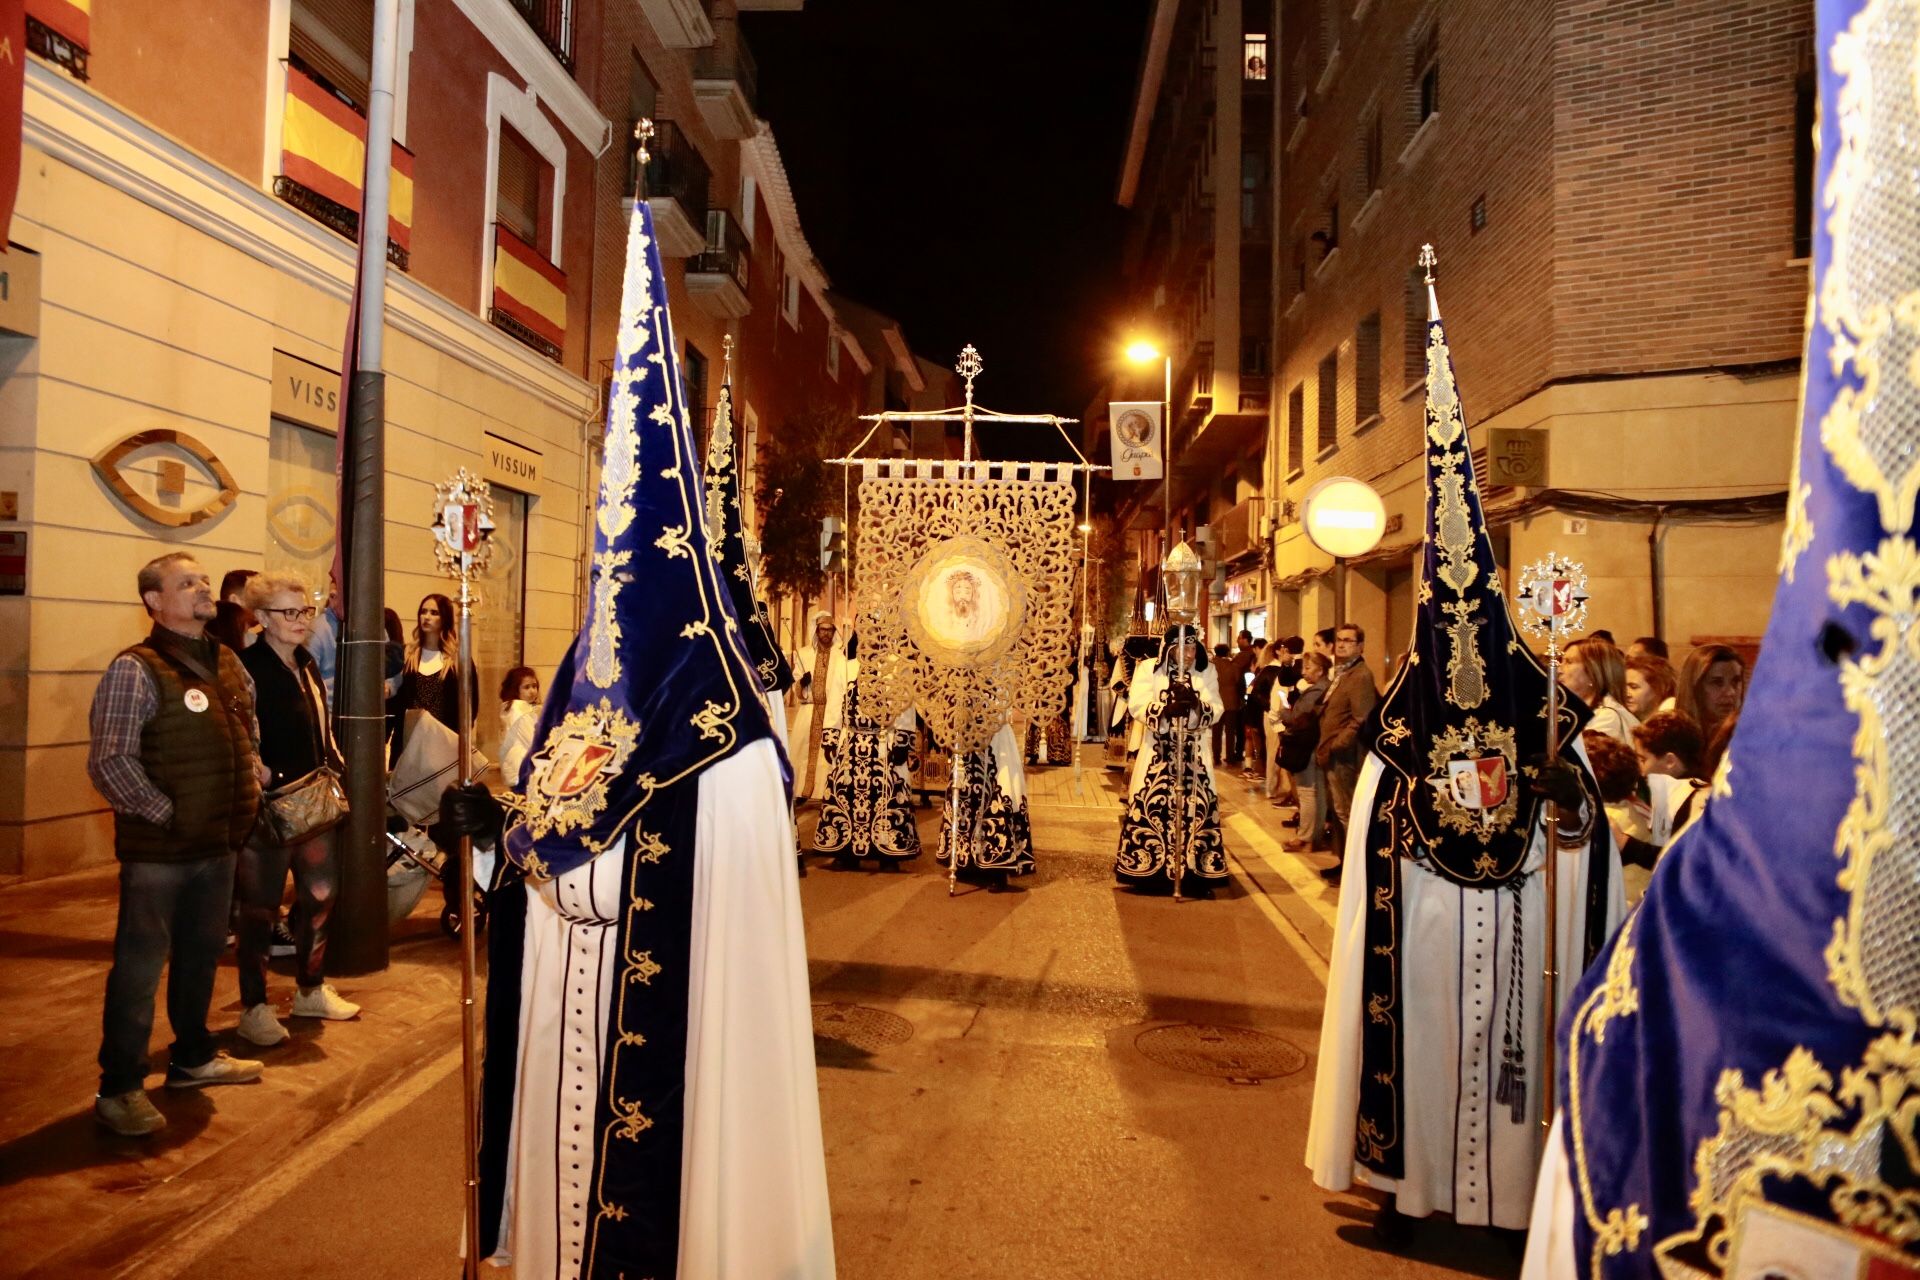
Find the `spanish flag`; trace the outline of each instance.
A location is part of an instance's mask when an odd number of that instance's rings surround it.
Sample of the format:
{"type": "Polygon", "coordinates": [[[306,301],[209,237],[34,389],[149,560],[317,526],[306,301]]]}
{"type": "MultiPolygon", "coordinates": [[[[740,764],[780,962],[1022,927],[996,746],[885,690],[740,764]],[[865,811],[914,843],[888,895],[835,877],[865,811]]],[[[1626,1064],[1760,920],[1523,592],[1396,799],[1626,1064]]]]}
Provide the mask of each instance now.
{"type": "Polygon", "coordinates": [[[90,49],[90,18],[91,0],[26,0],[26,14],[82,50],[90,49]]]}
{"type": "Polygon", "coordinates": [[[545,260],[543,256],[502,225],[495,224],[494,308],[558,347],[564,340],[567,300],[565,274],[545,260]]]}
{"type": "MultiPolygon", "coordinates": [[[[318,194],[357,213],[360,209],[366,158],[366,123],[359,113],[292,66],[287,67],[287,93],[283,123],[283,175],[318,194]]],[[[396,142],[392,151],[388,237],[402,249],[409,250],[413,208],[413,154],[396,142]]]]}

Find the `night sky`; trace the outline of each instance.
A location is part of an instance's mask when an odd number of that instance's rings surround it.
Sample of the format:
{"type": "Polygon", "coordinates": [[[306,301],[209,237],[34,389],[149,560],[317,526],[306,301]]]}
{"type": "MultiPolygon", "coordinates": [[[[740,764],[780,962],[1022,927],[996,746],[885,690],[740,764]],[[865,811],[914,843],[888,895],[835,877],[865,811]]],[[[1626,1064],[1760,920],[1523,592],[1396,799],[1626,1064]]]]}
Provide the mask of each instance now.
{"type": "Polygon", "coordinates": [[[793,187],[804,231],[834,288],[898,318],[917,354],[950,366],[968,341],[980,348],[986,370],[976,385],[978,401],[998,411],[1079,416],[1118,347],[1125,317],[1119,271],[1126,212],[1113,202],[1151,0],[1107,0],[1099,5],[1055,0],[974,0],[966,5],[915,0],[807,0],[803,12],[743,14],[743,30],[759,66],[759,113],[772,124],[793,187]]]}

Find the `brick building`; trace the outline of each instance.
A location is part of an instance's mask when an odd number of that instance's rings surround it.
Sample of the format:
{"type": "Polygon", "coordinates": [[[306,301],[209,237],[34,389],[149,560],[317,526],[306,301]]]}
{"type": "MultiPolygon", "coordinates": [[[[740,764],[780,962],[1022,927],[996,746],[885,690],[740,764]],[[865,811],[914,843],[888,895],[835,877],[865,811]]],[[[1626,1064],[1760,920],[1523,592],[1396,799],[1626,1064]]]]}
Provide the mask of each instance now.
{"type": "MultiPolygon", "coordinates": [[[[1226,595],[1214,612],[1214,640],[1241,625],[1264,631],[1267,592],[1257,532],[1265,495],[1272,349],[1273,83],[1269,73],[1271,6],[1258,0],[1169,3],[1156,5],[1143,58],[1118,191],[1119,203],[1134,210],[1123,264],[1135,287],[1135,306],[1125,322],[1129,338],[1149,340],[1172,360],[1171,493],[1176,540],[1208,525],[1227,571],[1226,595]]],[[[1166,495],[1158,482],[1118,485],[1125,539],[1142,565],[1156,565],[1166,549],[1160,534],[1166,495]]],[[[1160,399],[1166,370],[1159,362],[1151,368],[1118,372],[1109,389],[1115,399],[1160,399]]],[[[1104,451],[1105,398],[1085,414],[1090,444],[1104,451]]],[[[1152,573],[1132,575],[1136,600],[1152,573]]]]}
{"type": "MultiPolygon", "coordinates": [[[[371,6],[326,0],[227,0],[197,5],[95,4],[90,12],[39,3],[26,79],[22,176],[0,313],[0,534],[25,567],[14,593],[0,599],[0,874],[42,875],[111,858],[110,821],[84,773],[89,700],[101,669],[146,627],[133,587],[136,568],[169,545],[192,549],[211,571],[289,567],[320,582],[333,555],[339,367],[353,277],[371,49],[371,6]]],[[[866,405],[868,356],[834,317],[823,274],[806,246],[770,131],[753,109],[753,63],[729,0],[587,0],[533,7],[510,0],[400,0],[387,327],[387,599],[408,621],[422,594],[445,589],[428,533],[432,484],[464,465],[494,480],[498,531],[474,647],[485,694],[513,664],[551,667],[577,630],[606,371],[615,339],[636,115],[662,121],[649,189],[667,259],[669,300],[692,387],[707,407],[718,390],[723,335],[736,336],[736,398],[749,439],[805,404],[851,414],[866,405]]],[[[481,707],[482,746],[497,724],[481,707]]]]}
{"type": "MultiPolygon", "coordinates": [[[[1765,618],[1788,471],[1806,283],[1805,240],[1810,223],[1811,12],[1790,0],[1618,7],[1589,0],[1548,6],[1494,0],[1325,0],[1272,6],[1275,210],[1272,383],[1264,481],[1272,633],[1329,626],[1338,611],[1331,563],[1304,538],[1296,512],[1311,485],[1332,474],[1368,480],[1385,498],[1390,530],[1379,551],[1346,576],[1345,613],[1377,634],[1376,656],[1404,650],[1423,504],[1420,458],[1425,290],[1413,268],[1422,243],[1436,246],[1440,296],[1503,562],[1522,567],[1551,549],[1585,562],[1593,582],[1592,618],[1624,639],[1658,629],[1680,649],[1707,636],[1757,637],[1765,618]],[[1484,464],[1487,431],[1518,428],[1545,442],[1545,473],[1529,486],[1508,485],[1484,464]]],[[[1170,0],[1159,9],[1213,8],[1216,32],[1229,4],[1170,0]]],[[[1205,515],[1216,523],[1233,509],[1216,492],[1205,515]]],[[[1243,32],[1263,24],[1241,13],[1243,32]]]]}

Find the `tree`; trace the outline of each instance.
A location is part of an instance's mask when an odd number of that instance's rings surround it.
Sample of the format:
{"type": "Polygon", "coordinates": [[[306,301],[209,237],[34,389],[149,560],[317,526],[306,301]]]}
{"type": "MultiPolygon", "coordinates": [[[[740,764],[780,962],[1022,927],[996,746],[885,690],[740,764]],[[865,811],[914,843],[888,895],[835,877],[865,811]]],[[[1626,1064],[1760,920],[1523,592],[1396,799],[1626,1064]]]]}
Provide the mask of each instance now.
{"type": "Polygon", "coordinates": [[[839,511],[840,488],[836,470],[824,460],[843,451],[851,424],[845,416],[823,406],[812,406],[788,419],[765,437],[759,465],[756,499],[761,518],[762,571],[770,593],[799,598],[802,611],[826,589],[826,575],[820,560],[819,532],[823,518],[839,511]]]}

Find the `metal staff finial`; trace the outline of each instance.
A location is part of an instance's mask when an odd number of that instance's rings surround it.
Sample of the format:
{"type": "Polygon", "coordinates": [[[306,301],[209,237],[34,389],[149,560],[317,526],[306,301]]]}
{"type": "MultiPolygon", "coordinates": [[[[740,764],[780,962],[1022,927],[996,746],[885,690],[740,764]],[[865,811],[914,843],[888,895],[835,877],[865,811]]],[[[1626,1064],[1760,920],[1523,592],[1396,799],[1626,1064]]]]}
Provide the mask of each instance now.
{"type": "MultiPolygon", "coordinates": [[[[1525,570],[1518,585],[1523,624],[1529,630],[1546,638],[1548,662],[1547,757],[1550,768],[1560,755],[1560,663],[1563,649],[1562,638],[1585,626],[1588,597],[1585,569],[1578,563],[1551,553],[1525,570]]],[[[1540,1122],[1544,1130],[1551,1125],[1555,1051],[1554,1030],[1559,975],[1557,953],[1557,874],[1560,814],[1557,803],[1548,798],[1545,842],[1544,887],[1546,922],[1543,975],[1546,1033],[1542,1051],[1543,1078],[1549,1089],[1540,1122]]]]}
{"type": "MultiPolygon", "coordinates": [[[[457,613],[458,659],[446,674],[453,684],[457,717],[457,779],[463,787],[475,783],[471,735],[475,708],[468,705],[470,689],[467,673],[471,668],[473,579],[487,568],[494,524],[489,483],[461,467],[452,479],[436,486],[434,533],[437,563],[458,582],[457,613]]],[[[479,1226],[479,1169],[480,1039],[477,1004],[476,901],[471,837],[459,837],[457,873],[461,950],[461,985],[466,1228],[472,1241],[479,1226]]],[[[475,1275],[477,1251],[470,1248],[466,1275],[475,1275]]]]}
{"type": "Polygon", "coordinates": [[[1424,282],[1429,285],[1435,284],[1434,268],[1437,263],[1437,257],[1432,245],[1429,243],[1422,246],[1418,259],[1418,265],[1424,269],[1425,273],[1424,282]]]}
{"type": "Polygon", "coordinates": [[[978,351],[972,344],[967,344],[961,353],[954,369],[965,381],[965,404],[963,410],[963,460],[971,461],[972,455],[974,413],[974,381],[983,370],[983,362],[978,351]]]}
{"type": "Polygon", "coordinates": [[[651,159],[650,145],[656,134],[654,120],[643,117],[635,123],[632,131],[635,144],[636,163],[635,170],[635,196],[638,201],[646,198],[646,171],[651,159]]]}
{"type": "Polygon", "coordinates": [[[967,398],[971,402],[973,390],[972,383],[983,370],[983,362],[976,348],[969,343],[961,353],[955,368],[965,381],[967,398]]]}
{"type": "Polygon", "coordinates": [[[723,365],[722,384],[730,383],[731,375],[731,358],[734,345],[734,339],[730,333],[723,335],[723,365]]]}

